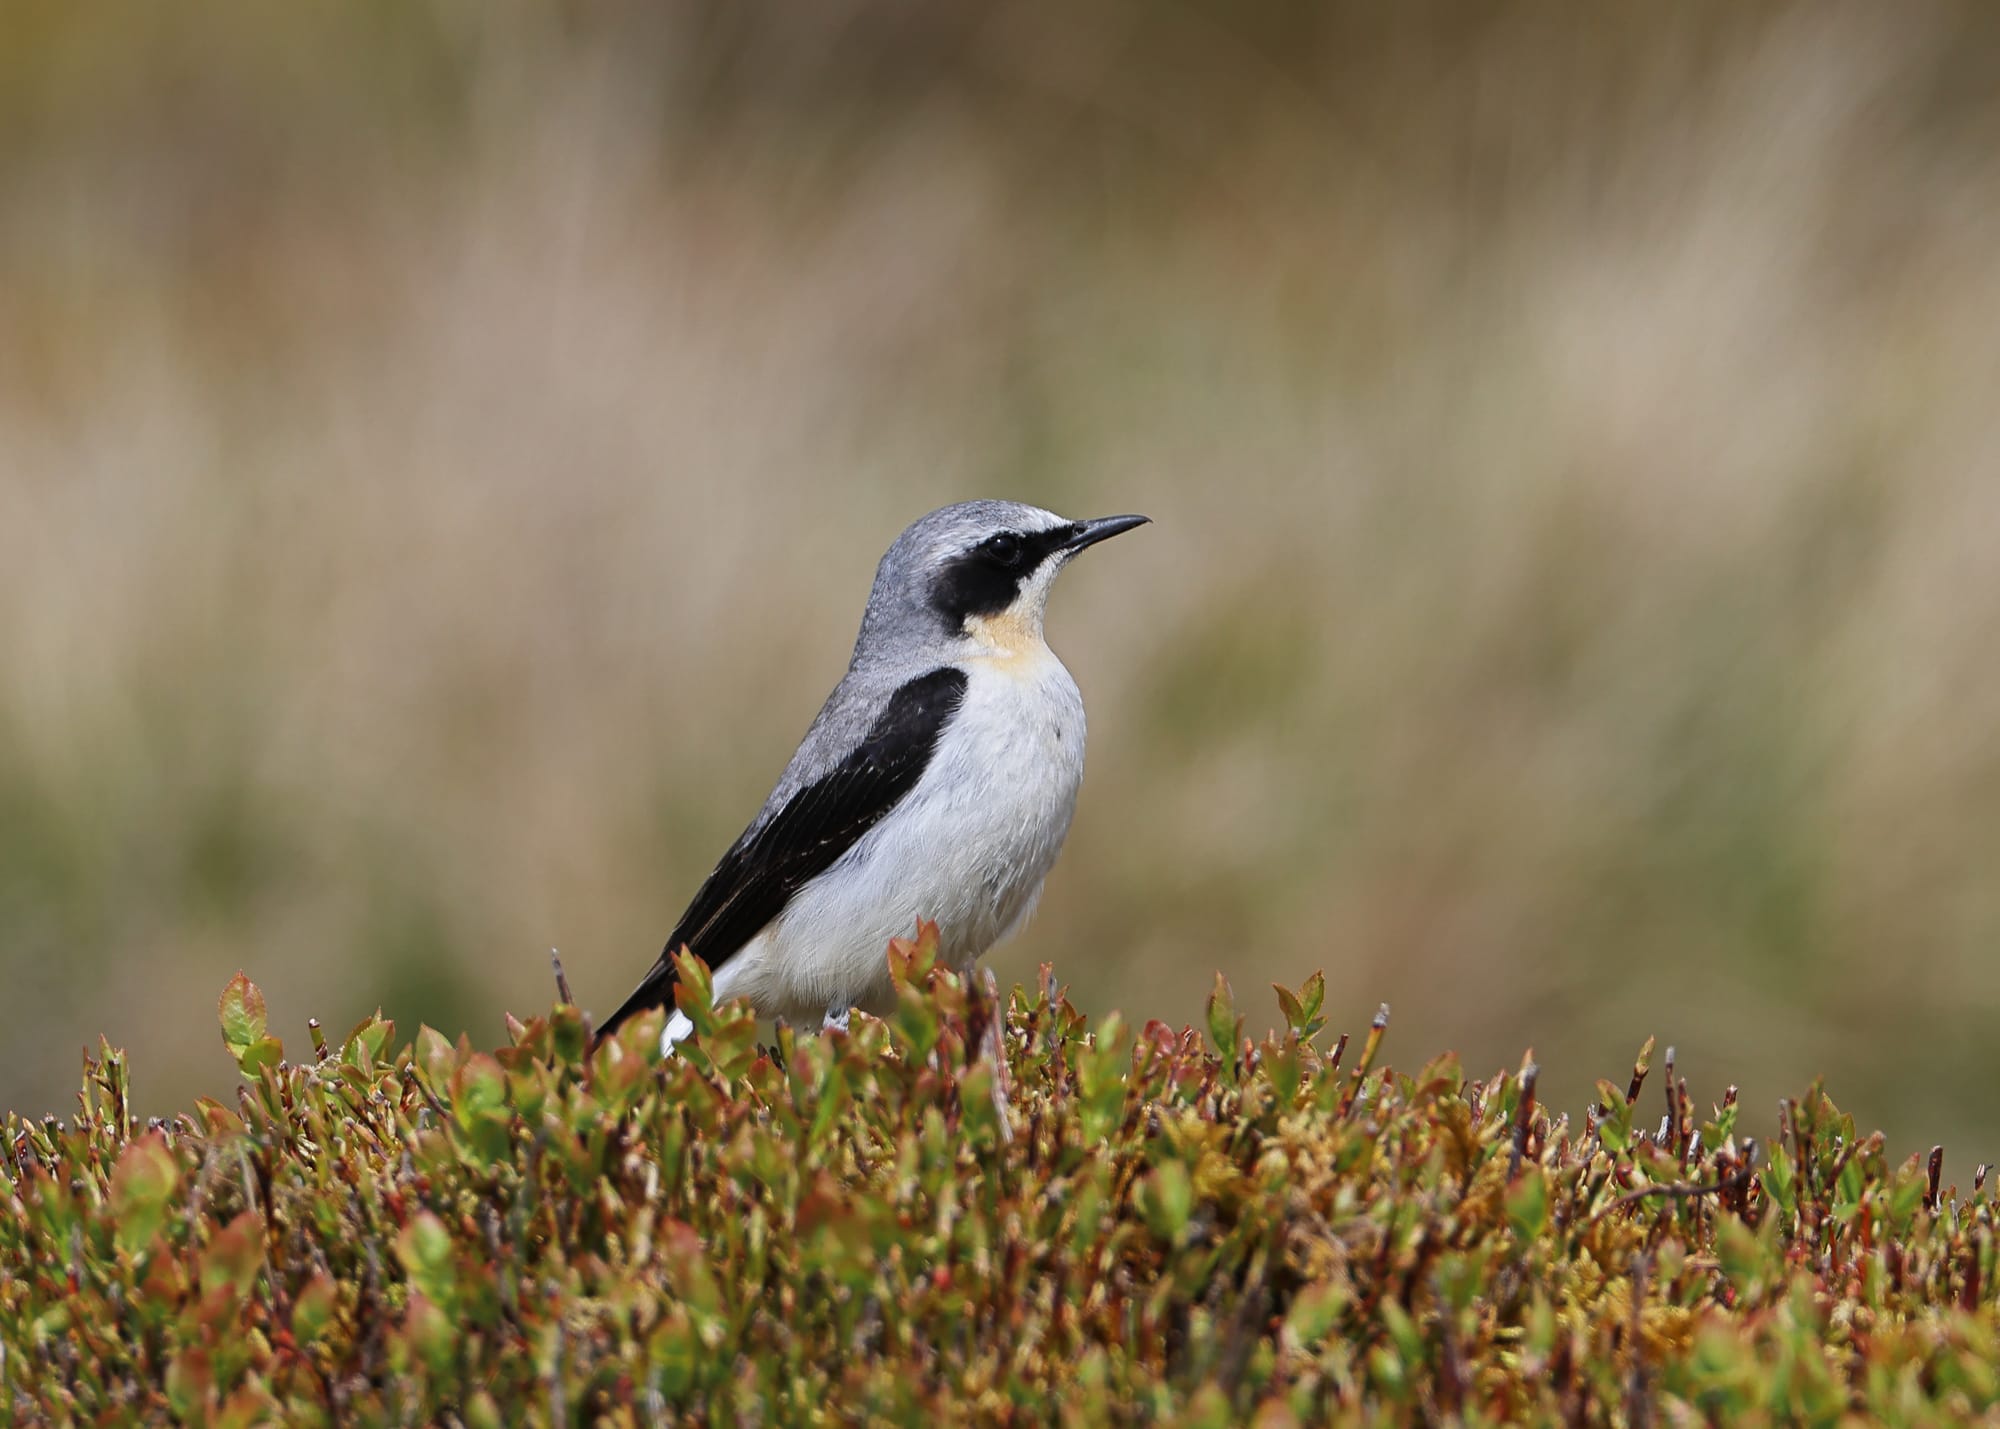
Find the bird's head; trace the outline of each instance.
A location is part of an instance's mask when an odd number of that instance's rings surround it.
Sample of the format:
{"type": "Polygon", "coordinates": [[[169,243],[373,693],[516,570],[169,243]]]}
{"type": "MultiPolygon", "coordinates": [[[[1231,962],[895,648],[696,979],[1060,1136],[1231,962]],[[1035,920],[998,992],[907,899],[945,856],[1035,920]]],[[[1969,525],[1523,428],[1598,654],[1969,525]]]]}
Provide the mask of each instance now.
{"type": "Polygon", "coordinates": [[[942,643],[962,653],[1022,653],[1040,646],[1046,600],[1056,574],[1077,553],[1102,540],[1148,522],[1148,517],[1128,514],[1075,522],[1040,508],[1008,501],[982,500],[946,506],[919,519],[901,534],[880,562],[856,654],[859,661],[876,638],[922,639],[926,644],[942,643]]]}

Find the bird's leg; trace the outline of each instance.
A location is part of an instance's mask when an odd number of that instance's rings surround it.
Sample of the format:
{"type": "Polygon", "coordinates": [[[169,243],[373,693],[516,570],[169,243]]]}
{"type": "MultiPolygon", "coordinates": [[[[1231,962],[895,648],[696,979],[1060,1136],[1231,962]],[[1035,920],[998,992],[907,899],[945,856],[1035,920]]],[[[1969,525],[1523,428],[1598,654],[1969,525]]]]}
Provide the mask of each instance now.
{"type": "Polygon", "coordinates": [[[838,1002],[827,1007],[823,1024],[823,1032],[837,1031],[845,1033],[849,1028],[851,1005],[845,1002],[838,1002]]]}

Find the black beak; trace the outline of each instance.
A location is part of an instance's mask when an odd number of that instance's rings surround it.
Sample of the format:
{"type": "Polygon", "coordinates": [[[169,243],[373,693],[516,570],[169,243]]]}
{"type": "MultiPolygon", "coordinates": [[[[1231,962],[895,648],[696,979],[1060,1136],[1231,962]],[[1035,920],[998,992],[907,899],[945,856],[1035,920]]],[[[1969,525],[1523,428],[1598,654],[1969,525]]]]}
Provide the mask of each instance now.
{"type": "Polygon", "coordinates": [[[1135,514],[1126,514],[1073,523],[1070,536],[1061,547],[1066,553],[1073,554],[1101,541],[1148,523],[1151,518],[1135,514]]]}

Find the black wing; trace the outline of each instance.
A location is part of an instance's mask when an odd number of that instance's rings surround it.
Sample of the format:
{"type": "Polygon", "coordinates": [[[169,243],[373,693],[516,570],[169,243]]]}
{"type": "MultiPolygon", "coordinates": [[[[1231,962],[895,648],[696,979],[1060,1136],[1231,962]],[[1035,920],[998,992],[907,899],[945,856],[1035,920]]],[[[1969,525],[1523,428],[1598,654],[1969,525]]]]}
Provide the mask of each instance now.
{"type": "Polygon", "coordinates": [[[799,790],[771,819],[740,836],[705,882],[669,938],[662,955],[634,993],[600,1026],[599,1037],[611,1035],[626,1019],[648,1008],[671,1004],[676,975],[673,957],[683,945],[717,969],[775,919],[798,888],[831,866],[912,789],[927,766],[941,734],[962,701],[968,675],[956,668],[941,666],[898,688],[861,743],[836,768],[799,790]]]}

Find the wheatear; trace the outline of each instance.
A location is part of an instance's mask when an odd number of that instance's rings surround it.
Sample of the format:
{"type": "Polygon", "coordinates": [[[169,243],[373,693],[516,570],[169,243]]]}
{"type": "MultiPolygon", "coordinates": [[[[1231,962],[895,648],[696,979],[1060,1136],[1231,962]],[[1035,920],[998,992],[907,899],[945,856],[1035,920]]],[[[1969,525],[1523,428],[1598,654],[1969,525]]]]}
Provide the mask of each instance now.
{"type": "Polygon", "coordinates": [[[1148,521],[1137,514],[1074,522],[1033,506],[988,499],[944,507],[909,526],[881,559],[847,673],[830,695],[764,806],[700,888],[639,988],[601,1025],[601,1036],[648,1007],[670,1008],[665,1047],[688,1035],[692,1024],[673,1007],[674,953],[687,946],[713,969],[715,1000],[745,999],[761,1016],[844,1025],[850,1007],[881,1013],[894,1005],[886,945],[928,918],[940,929],[939,960],[962,972],[1028,918],[1071,822],[1084,765],[1085,715],[1077,685],[1043,639],[1044,607],[1055,576],[1075,553],[1148,521]]]}

